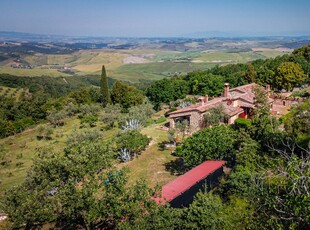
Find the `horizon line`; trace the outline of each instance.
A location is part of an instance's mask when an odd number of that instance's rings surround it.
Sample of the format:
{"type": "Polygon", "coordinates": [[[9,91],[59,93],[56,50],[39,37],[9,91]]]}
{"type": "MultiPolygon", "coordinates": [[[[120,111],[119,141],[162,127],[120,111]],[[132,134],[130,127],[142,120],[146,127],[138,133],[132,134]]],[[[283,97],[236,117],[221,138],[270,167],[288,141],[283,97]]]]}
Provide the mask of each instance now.
{"type": "Polygon", "coordinates": [[[220,35],[212,36],[214,35],[204,36],[196,35],[194,34],[211,33],[232,33],[234,32],[214,31],[197,32],[180,35],[168,36],[170,35],[162,36],[129,36],[123,35],[125,36],[107,35],[74,35],[52,34],[46,34],[42,33],[30,32],[10,31],[0,30],[0,33],[13,33],[30,35],[39,36],[43,36],[71,38],[188,38],[192,39],[213,38],[262,38],[271,37],[269,38],[276,37],[293,37],[291,38],[298,37],[310,37],[310,32],[309,34],[289,35],[285,33],[281,34],[273,35],[256,35],[246,34],[246,32],[243,33],[245,34],[238,34],[238,33],[230,35],[220,35]]]}

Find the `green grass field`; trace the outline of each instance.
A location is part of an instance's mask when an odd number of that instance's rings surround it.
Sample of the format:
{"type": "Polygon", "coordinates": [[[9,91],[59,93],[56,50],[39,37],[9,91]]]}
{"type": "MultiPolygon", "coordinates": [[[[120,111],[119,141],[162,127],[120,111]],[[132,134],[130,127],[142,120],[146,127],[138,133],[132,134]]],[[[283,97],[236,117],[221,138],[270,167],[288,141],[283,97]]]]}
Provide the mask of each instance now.
{"type": "Polygon", "coordinates": [[[194,59],[197,60],[198,60],[206,62],[225,63],[230,62],[235,63],[242,62],[242,63],[250,61],[261,58],[264,58],[264,56],[257,54],[253,52],[247,52],[233,53],[215,52],[212,52],[208,53],[202,53],[200,57],[194,59]]]}
{"type": "Polygon", "coordinates": [[[37,68],[33,69],[20,69],[3,66],[0,66],[0,74],[9,74],[23,77],[27,76],[31,77],[44,76],[50,76],[54,77],[65,76],[70,76],[70,75],[63,73],[60,72],[56,70],[50,69],[41,69],[37,68]]]}
{"type": "Polygon", "coordinates": [[[198,70],[205,70],[213,67],[217,64],[209,63],[196,63],[186,62],[182,63],[168,62],[158,62],[156,63],[133,64],[129,64],[121,66],[115,70],[111,72],[110,76],[117,79],[131,81],[136,81],[140,79],[155,80],[161,79],[165,77],[170,76],[181,73],[182,74],[193,71],[198,70]]]}

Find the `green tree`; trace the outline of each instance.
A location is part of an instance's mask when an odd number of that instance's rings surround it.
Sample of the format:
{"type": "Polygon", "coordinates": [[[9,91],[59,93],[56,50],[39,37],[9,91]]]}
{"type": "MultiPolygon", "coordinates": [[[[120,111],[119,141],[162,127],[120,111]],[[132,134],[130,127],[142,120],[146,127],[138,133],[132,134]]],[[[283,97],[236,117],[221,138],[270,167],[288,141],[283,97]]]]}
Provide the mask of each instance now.
{"type": "Polygon", "coordinates": [[[63,120],[66,116],[66,112],[64,110],[58,111],[57,112],[54,108],[53,110],[49,111],[48,112],[47,120],[53,125],[55,126],[59,126],[64,124],[64,121],[63,120]]]}
{"type": "MultiPolygon", "coordinates": [[[[175,130],[179,133],[181,134],[182,138],[181,142],[182,141],[183,141],[185,137],[185,135],[190,133],[190,131],[191,127],[189,123],[186,119],[180,122],[177,122],[175,125],[175,130]]],[[[177,135],[178,137],[178,134],[177,135]]]]}
{"type": "Polygon", "coordinates": [[[102,69],[100,84],[101,97],[101,101],[104,107],[110,102],[110,96],[108,87],[108,83],[105,67],[103,64],[102,69]]]}
{"type": "Polygon", "coordinates": [[[284,89],[291,92],[292,88],[301,84],[305,81],[306,77],[304,73],[304,72],[299,64],[292,62],[285,62],[281,64],[277,70],[275,79],[277,85],[279,89],[284,89]]]}
{"type": "Polygon", "coordinates": [[[118,81],[117,82],[116,81],[112,87],[111,96],[111,97],[113,104],[117,104],[121,105],[123,109],[127,112],[129,108],[133,106],[142,104],[144,100],[145,97],[141,91],[132,86],[130,86],[122,82],[118,81]]]}
{"type": "Polygon", "coordinates": [[[150,100],[145,99],[142,104],[134,106],[131,107],[128,112],[129,118],[130,119],[135,119],[139,121],[142,126],[145,126],[147,123],[151,118],[151,117],[155,112],[153,108],[153,105],[148,101],[150,100]]]}
{"type": "Polygon", "coordinates": [[[189,208],[186,214],[186,228],[189,229],[222,229],[225,225],[225,219],[223,211],[223,205],[220,197],[213,195],[210,193],[205,194],[201,193],[198,193],[196,198],[189,208]]]}
{"type": "Polygon", "coordinates": [[[297,106],[291,110],[288,114],[281,118],[284,124],[285,130],[291,139],[299,145],[304,148],[307,148],[309,144],[310,140],[310,100],[308,99],[307,101],[297,106]]]}
{"type": "Polygon", "coordinates": [[[248,65],[247,63],[247,69],[244,76],[247,81],[247,82],[251,83],[255,82],[257,77],[257,73],[254,67],[250,62],[248,65]]]}
{"type": "Polygon", "coordinates": [[[225,109],[223,105],[219,105],[219,106],[209,109],[206,114],[204,114],[204,126],[207,127],[208,127],[220,124],[225,122],[225,119],[228,119],[228,115],[225,113],[225,109]]]}
{"type": "Polygon", "coordinates": [[[195,133],[184,141],[181,146],[178,146],[176,150],[176,155],[182,157],[186,166],[191,167],[198,165],[207,160],[226,160],[229,164],[233,163],[235,157],[234,150],[234,133],[229,126],[220,125],[210,128],[201,130],[195,133]]]}
{"type": "Polygon", "coordinates": [[[122,112],[122,107],[118,104],[113,105],[111,104],[112,105],[107,105],[104,110],[104,113],[102,114],[100,118],[102,122],[106,124],[109,127],[118,127],[124,123],[127,115],[123,113],[122,112]]]}
{"type": "Polygon", "coordinates": [[[310,153],[309,149],[304,149],[301,157],[297,157],[294,146],[289,146],[291,149],[272,149],[279,153],[280,157],[274,160],[270,159],[270,161],[276,161],[274,169],[264,170],[256,177],[254,182],[256,194],[254,200],[256,203],[257,207],[260,207],[260,218],[263,223],[262,227],[267,228],[271,228],[277,226],[283,229],[308,229],[310,226],[310,197],[309,193],[310,183],[309,179],[310,175],[310,153]]]}

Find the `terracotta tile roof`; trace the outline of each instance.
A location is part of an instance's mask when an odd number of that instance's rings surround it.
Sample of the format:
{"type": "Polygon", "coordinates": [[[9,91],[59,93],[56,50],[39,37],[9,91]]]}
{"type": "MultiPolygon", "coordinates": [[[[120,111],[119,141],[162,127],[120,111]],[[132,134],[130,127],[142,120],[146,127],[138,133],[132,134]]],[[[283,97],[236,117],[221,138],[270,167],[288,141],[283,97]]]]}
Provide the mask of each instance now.
{"type": "Polygon", "coordinates": [[[224,166],[226,162],[224,161],[220,161],[208,160],[210,161],[206,161],[192,169],[186,173],[178,177],[174,180],[162,187],[162,196],[160,197],[153,197],[152,199],[159,204],[160,204],[164,205],[167,201],[168,203],[188,190],[196,184],[205,179],[215,171],[220,168],[224,166]]]}
{"type": "Polygon", "coordinates": [[[232,104],[228,105],[227,101],[230,100],[234,101],[237,100],[240,107],[241,106],[252,108],[254,107],[254,96],[253,87],[257,84],[253,83],[250,83],[252,84],[245,85],[230,89],[229,92],[229,97],[227,98],[222,96],[220,97],[215,98],[206,103],[198,103],[194,105],[172,112],[169,114],[171,118],[177,117],[179,113],[185,113],[195,111],[199,111],[197,112],[203,113],[210,109],[218,106],[222,104],[224,106],[225,110],[226,113],[231,116],[236,114],[242,112],[242,109],[239,107],[234,107],[232,104]]]}

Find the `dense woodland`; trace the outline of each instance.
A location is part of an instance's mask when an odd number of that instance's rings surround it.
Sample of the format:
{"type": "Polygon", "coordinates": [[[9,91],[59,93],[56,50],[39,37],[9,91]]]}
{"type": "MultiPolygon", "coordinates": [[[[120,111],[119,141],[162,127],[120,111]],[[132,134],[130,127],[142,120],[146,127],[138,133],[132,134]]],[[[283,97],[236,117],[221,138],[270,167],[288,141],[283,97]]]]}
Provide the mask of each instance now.
{"type": "MultiPolygon", "coordinates": [[[[61,126],[65,117],[78,116],[83,126],[92,127],[97,119],[104,121],[108,128],[118,127],[120,131],[118,137],[109,141],[103,141],[99,130],[79,131],[68,137],[66,148],[60,153],[48,148],[40,149],[23,183],[9,190],[1,203],[1,209],[8,214],[13,228],[35,229],[49,223],[62,229],[269,229],[310,229],[310,154],[309,150],[310,132],[310,100],[293,108],[290,113],[278,120],[270,116],[266,93],[257,90],[256,95],[258,103],[253,119],[249,122],[240,121],[231,126],[220,124],[221,116],[216,112],[212,118],[212,127],[197,132],[178,143],[175,154],[180,157],[181,163],[177,169],[181,174],[208,159],[225,160],[231,171],[221,181],[218,187],[209,192],[201,191],[190,206],[180,209],[158,205],[150,198],[158,193],[158,189],[149,188],[143,179],[130,187],[127,183],[128,179],[126,169],[119,170],[115,169],[115,163],[132,160],[148,146],[150,139],[138,131],[149,124],[151,116],[161,103],[168,103],[184,97],[188,94],[216,96],[221,93],[225,81],[234,86],[255,82],[262,85],[270,84],[274,90],[289,90],[309,83],[310,63],[310,45],[296,50],[292,54],[272,59],[255,61],[251,63],[230,65],[214,68],[207,71],[190,73],[182,77],[174,77],[153,82],[143,91],[123,82],[115,82],[109,90],[107,77],[103,68],[100,87],[83,87],[70,92],[61,87],[52,86],[56,81],[26,79],[20,80],[11,76],[1,76],[1,82],[9,86],[22,87],[28,84],[23,81],[33,81],[34,88],[41,86],[40,90],[30,90],[31,95],[22,95],[19,99],[2,97],[0,107],[0,137],[13,135],[37,124],[47,122],[54,126],[61,126]],[[60,89],[55,95],[52,91],[60,89]]],[[[41,127],[38,137],[49,139],[49,131],[41,127]]],[[[168,132],[170,142],[175,142],[172,129],[168,132]]],[[[180,133],[186,128],[179,126],[180,133]]]]}

